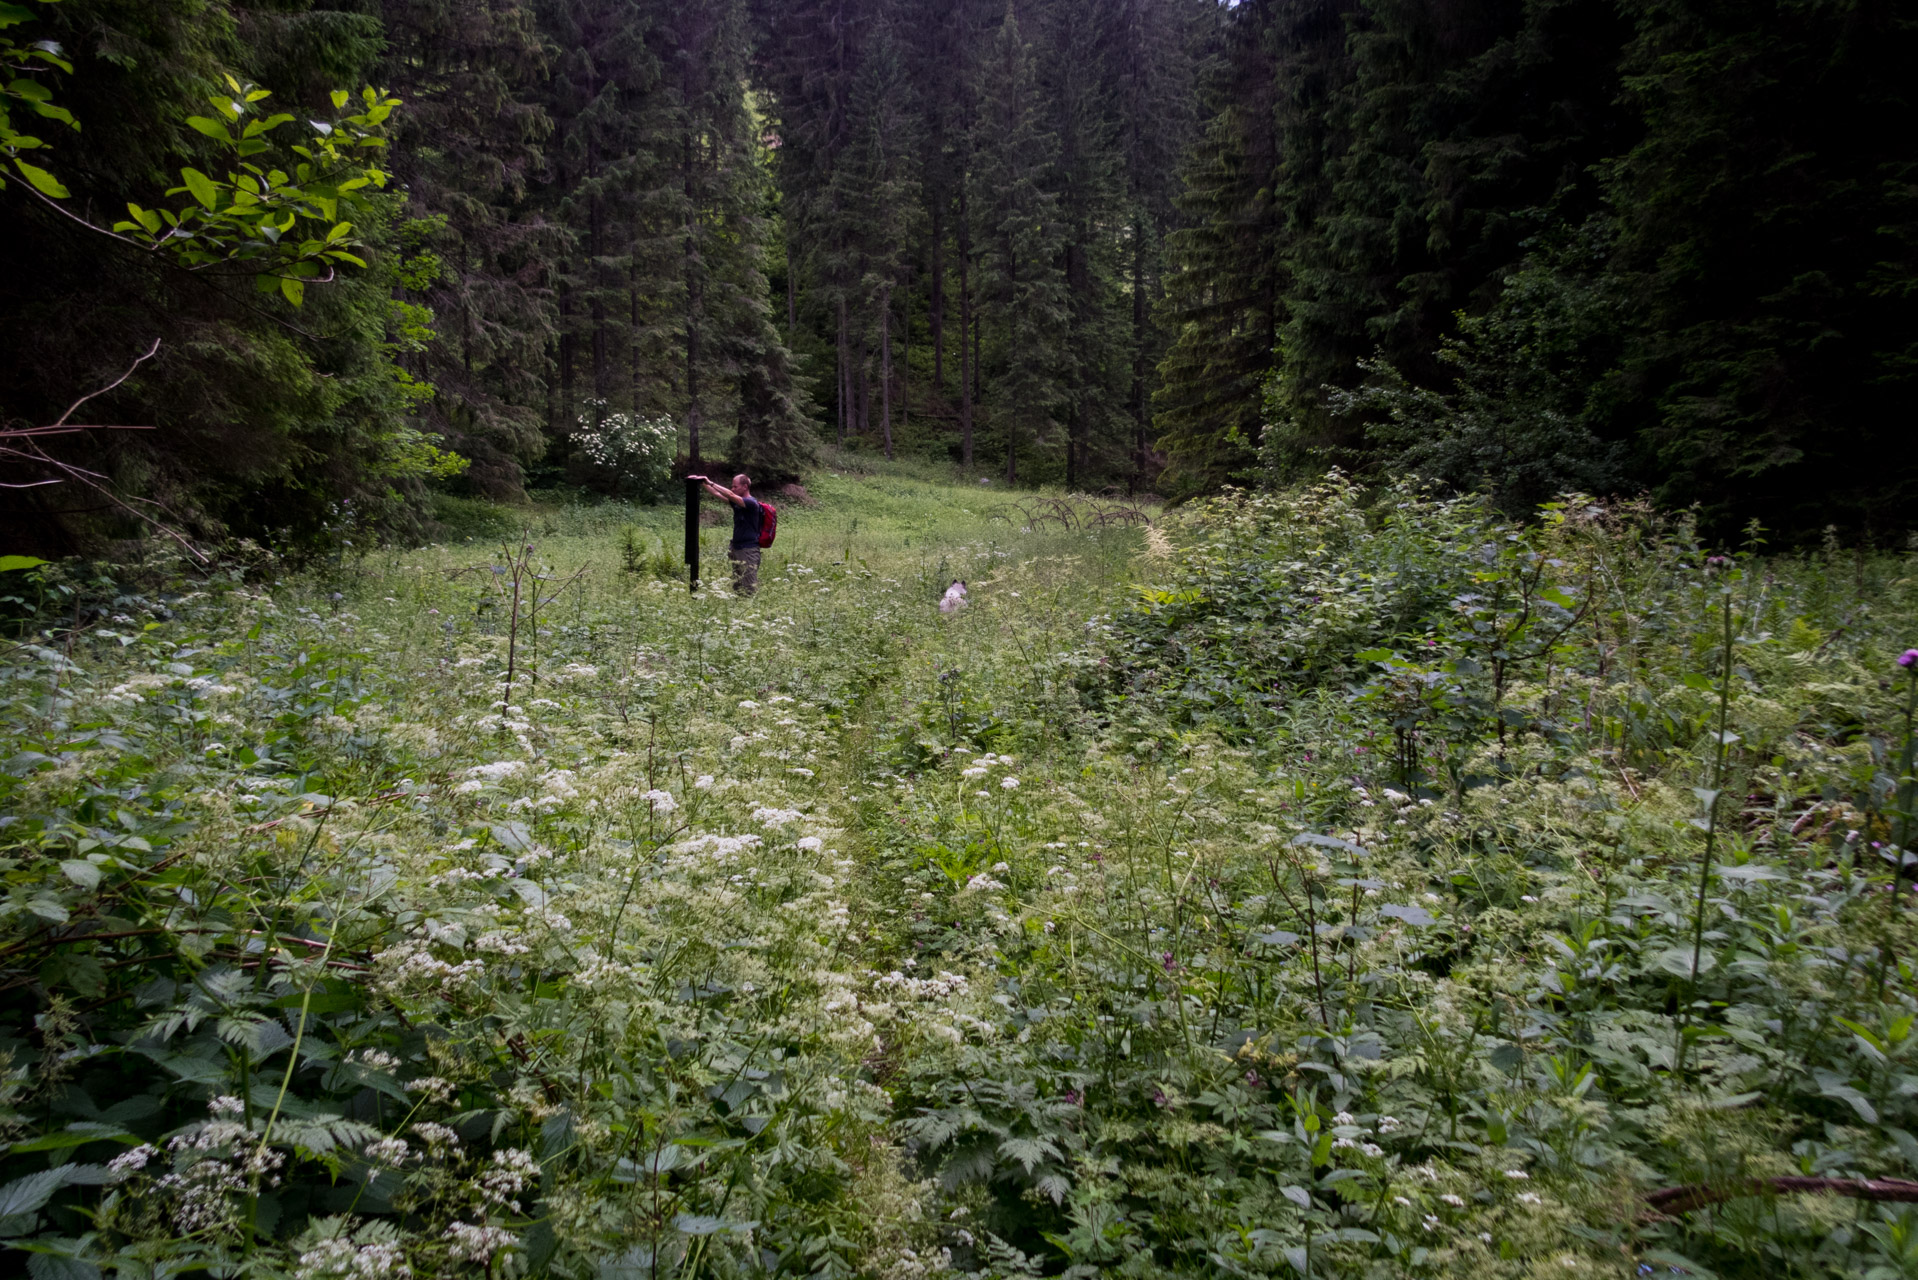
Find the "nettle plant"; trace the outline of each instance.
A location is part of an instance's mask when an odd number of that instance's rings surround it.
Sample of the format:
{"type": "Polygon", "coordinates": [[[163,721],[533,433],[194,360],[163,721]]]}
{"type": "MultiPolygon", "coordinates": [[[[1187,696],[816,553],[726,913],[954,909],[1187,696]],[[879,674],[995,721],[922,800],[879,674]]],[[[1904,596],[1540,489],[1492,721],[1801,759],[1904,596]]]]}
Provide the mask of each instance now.
{"type": "Polygon", "coordinates": [[[1076,775],[1019,791],[1025,842],[997,836],[992,912],[1010,923],[982,930],[982,902],[940,914],[926,947],[992,967],[965,1011],[988,1027],[910,1059],[919,1146],[981,1225],[980,1265],[1010,1249],[1035,1271],[1065,1265],[1151,1275],[1194,1269],[1301,1275],[1609,1274],[1646,1265],[1701,1274],[1914,1275],[1911,1031],[1918,1006],[1908,835],[1913,667],[1894,663],[1915,618],[1907,561],[1860,560],[1835,584],[1820,562],[1708,556],[1685,523],[1572,499],[1527,528],[1406,493],[1351,503],[1335,480],[1306,497],[1235,499],[1186,517],[1180,554],[1134,608],[1094,629],[1105,660],[1081,686],[1106,733],[1076,775]]]}
{"type": "Polygon", "coordinates": [[[539,552],[422,551],[368,556],[350,582],[125,586],[75,573],[9,591],[60,615],[0,666],[0,999],[7,1001],[0,1232],[44,1274],[731,1276],[1497,1276],[1918,1275],[1918,972],[1913,856],[1918,577],[1905,557],[1713,557],[1682,522],[1580,500],[1527,527],[1412,490],[1366,495],[1337,480],[1307,492],[1232,500],[1161,521],[1143,592],[1124,584],[1125,548],[1069,531],[996,535],[944,514],[947,565],[977,588],[958,616],[929,607],[923,521],[939,492],[858,486],[859,557],[827,517],[751,603],[617,572],[620,527],[646,511],[551,513],[539,552]]]}
{"type": "Polygon", "coordinates": [[[669,487],[677,443],[677,429],[672,419],[664,415],[646,416],[610,409],[605,401],[589,400],[571,439],[580,456],[605,475],[612,490],[620,496],[649,500],[662,496],[669,487]]]}
{"type": "MultiPolygon", "coordinates": [[[[556,619],[521,608],[515,629],[471,609],[473,566],[426,574],[366,567],[377,582],[368,617],[337,593],[199,581],[113,597],[83,631],[30,636],[0,671],[0,869],[7,895],[0,907],[0,1236],[41,1274],[350,1276],[747,1274],[771,1268],[840,1275],[911,1248],[920,1197],[879,1142],[888,1099],[861,1079],[875,1028],[847,1001],[847,862],[809,789],[823,711],[794,697],[740,698],[707,653],[693,660],[713,606],[668,591],[638,631],[626,597],[596,597],[556,619]],[[684,652],[684,673],[662,677],[663,654],[684,652]],[[702,708],[729,692],[730,725],[702,708]]],[[[766,669],[724,668],[757,691],[766,669]]],[[[482,603],[506,589],[481,565],[482,603]]]]}

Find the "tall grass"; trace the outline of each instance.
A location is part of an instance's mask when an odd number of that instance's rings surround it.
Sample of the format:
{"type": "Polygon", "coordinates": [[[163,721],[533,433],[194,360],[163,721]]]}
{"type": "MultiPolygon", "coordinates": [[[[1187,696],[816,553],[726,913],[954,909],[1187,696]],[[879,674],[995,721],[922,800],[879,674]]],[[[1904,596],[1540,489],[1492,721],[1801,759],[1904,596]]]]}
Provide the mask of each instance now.
{"type": "MultiPolygon", "coordinates": [[[[0,986],[4,986],[0,1228],[42,1274],[456,1275],[1292,1275],[1918,1274],[1918,1222],[1899,1200],[1916,1171],[1912,917],[1897,881],[1911,795],[1910,677],[1895,665],[1918,625],[1910,562],[1842,553],[1713,567],[1682,522],[1571,501],[1526,529],[1411,491],[1370,495],[1344,483],[1201,506],[1140,527],[1061,524],[931,473],[825,471],[790,505],[752,601],[651,571],[677,545],[678,511],[616,504],[515,509],[504,539],[373,553],[321,576],[42,573],[0,689],[0,986]],[[968,580],[973,604],[953,617],[934,607],[951,578],[968,580]]],[[[723,565],[724,525],[708,529],[702,562],[723,565]]]]}

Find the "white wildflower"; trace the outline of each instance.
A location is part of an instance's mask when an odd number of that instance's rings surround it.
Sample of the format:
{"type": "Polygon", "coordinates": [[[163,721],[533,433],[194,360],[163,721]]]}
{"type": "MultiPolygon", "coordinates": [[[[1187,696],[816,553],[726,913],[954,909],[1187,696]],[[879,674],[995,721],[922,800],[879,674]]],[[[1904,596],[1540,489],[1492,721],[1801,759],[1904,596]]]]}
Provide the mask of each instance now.
{"type": "Polygon", "coordinates": [[[144,1169],[151,1159],[160,1153],[155,1147],[143,1143],[108,1161],[107,1168],[110,1174],[117,1178],[123,1178],[144,1169]]]}
{"type": "Polygon", "coordinates": [[[460,1141],[455,1131],[448,1127],[434,1122],[420,1122],[412,1125],[412,1131],[426,1141],[429,1146],[435,1149],[442,1147],[459,1149],[460,1141]]]}
{"type": "Polygon", "coordinates": [[[498,781],[521,772],[525,767],[522,762],[509,760],[490,763],[472,767],[465,771],[469,778],[481,778],[492,781],[498,781]]]}
{"type": "Polygon", "coordinates": [[[452,1242],[453,1252],[464,1261],[482,1265],[488,1264],[499,1250],[517,1246],[520,1240],[516,1234],[503,1228],[454,1222],[445,1233],[445,1238],[452,1242]]]}
{"type": "Polygon", "coordinates": [[[411,1153],[410,1148],[404,1139],[397,1137],[385,1137],[370,1142],[363,1148],[363,1154],[375,1164],[390,1167],[397,1167],[403,1163],[411,1153]]]}
{"type": "Polygon", "coordinates": [[[349,1277],[353,1280],[410,1280],[412,1273],[398,1244],[386,1243],[356,1244],[350,1240],[334,1237],[320,1242],[299,1257],[294,1280],[318,1280],[322,1277],[349,1277]]]}
{"type": "Polygon", "coordinates": [[[423,1094],[433,1101],[442,1103],[451,1098],[457,1087],[451,1082],[439,1077],[422,1077],[406,1082],[405,1087],[407,1091],[423,1094]]]}
{"type": "Polygon", "coordinates": [[[516,1148],[506,1148],[494,1151],[491,1164],[480,1176],[479,1183],[483,1196],[490,1202],[512,1213],[520,1212],[520,1204],[516,1198],[528,1184],[538,1180],[541,1167],[529,1151],[516,1148]]]}

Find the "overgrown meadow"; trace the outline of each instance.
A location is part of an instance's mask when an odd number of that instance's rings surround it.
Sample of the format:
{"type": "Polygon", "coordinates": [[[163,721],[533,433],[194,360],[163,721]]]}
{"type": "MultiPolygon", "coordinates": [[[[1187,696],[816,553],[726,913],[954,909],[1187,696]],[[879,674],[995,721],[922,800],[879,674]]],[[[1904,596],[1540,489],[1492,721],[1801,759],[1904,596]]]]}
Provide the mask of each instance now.
{"type": "Polygon", "coordinates": [[[1911,820],[1918,587],[1910,557],[1699,547],[1682,520],[1568,499],[1525,528],[1409,488],[1367,493],[1343,481],[1177,510],[1006,495],[904,475],[820,475],[814,507],[786,506],[753,601],[675,577],[676,511],[615,506],[464,513],[503,534],[286,573],[264,557],[209,573],[61,566],[5,575],[19,626],[3,672],[0,1233],[34,1276],[998,1276],[1918,1276],[1913,893],[1895,878],[1911,820]],[[969,581],[971,605],[942,617],[935,601],[952,577],[969,581]]]}

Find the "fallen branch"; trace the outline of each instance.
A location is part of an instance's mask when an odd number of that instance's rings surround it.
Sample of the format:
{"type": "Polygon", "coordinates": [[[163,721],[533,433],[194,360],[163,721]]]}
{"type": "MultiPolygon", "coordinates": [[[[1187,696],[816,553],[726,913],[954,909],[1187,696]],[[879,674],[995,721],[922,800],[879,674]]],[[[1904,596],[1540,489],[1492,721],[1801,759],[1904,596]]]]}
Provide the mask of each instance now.
{"type": "Polygon", "coordinates": [[[1776,1195],[1810,1193],[1832,1194],[1872,1201],[1918,1203],[1918,1182],[1894,1179],[1875,1180],[1804,1176],[1781,1176],[1740,1180],[1725,1185],[1692,1184],[1660,1189],[1644,1196],[1649,1216],[1670,1217],[1731,1199],[1768,1194],[1776,1195]]]}
{"type": "Polygon", "coordinates": [[[54,473],[48,478],[19,481],[0,481],[0,489],[26,489],[73,482],[96,491],[111,504],[173,541],[195,562],[204,565],[209,561],[182,532],[141,508],[146,506],[170,516],[163,506],[150,500],[120,495],[105,474],[52,457],[37,443],[42,437],[102,430],[151,430],[149,426],[117,424],[73,424],[71,418],[82,405],[121,386],[160,349],[161,340],[156,338],[145,354],[141,355],[114,381],[77,399],[52,425],[32,427],[0,428],[0,458],[35,468],[43,468],[54,473]]]}

